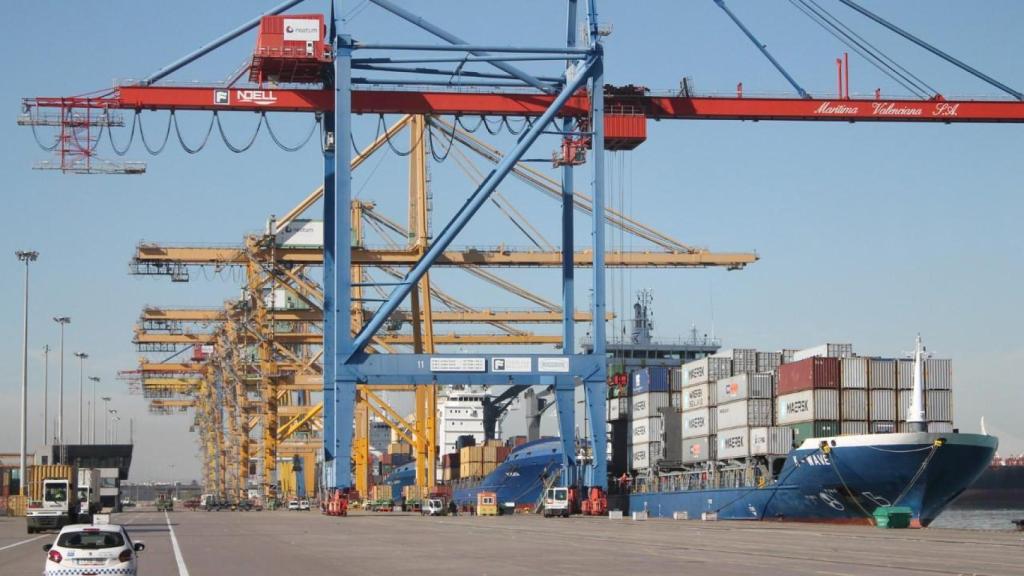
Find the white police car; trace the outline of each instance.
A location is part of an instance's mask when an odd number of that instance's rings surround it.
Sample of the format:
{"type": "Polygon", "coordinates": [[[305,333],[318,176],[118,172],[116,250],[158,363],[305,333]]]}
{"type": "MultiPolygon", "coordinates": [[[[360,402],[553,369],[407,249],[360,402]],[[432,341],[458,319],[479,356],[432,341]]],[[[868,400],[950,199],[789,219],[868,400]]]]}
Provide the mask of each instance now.
{"type": "Polygon", "coordinates": [[[127,532],[120,525],[106,524],[97,525],[75,524],[66,526],[61,530],[53,544],[44,545],[43,549],[47,554],[44,570],[44,576],[129,575],[133,576],[137,574],[137,556],[145,547],[142,542],[132,542],[127,532]]]}

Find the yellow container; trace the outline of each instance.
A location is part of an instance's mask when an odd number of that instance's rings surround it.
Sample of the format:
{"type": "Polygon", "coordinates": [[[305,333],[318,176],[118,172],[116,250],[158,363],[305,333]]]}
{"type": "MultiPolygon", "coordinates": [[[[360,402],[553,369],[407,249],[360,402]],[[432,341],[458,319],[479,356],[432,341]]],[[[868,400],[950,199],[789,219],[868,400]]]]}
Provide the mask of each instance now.
{"type": "Polygon", "coordinates": [[[495,492],[479,492],[478,494],[476,514],[480,516],[496,516],[498,513],[497,497],[495,492]]]}
{"type": "Polygon", "coordinates": [[[38,501],[42,499],[43,487],[43,481],[51,479],[62,479],[73,481],[74,468],[69,465],[32,465],[27,468],[26,473],[27,478],[28,498],[31,501],[38,501]]]}
{"type": "Polygon", "coordinates": [[[7,514],[10,516],[21,517],[25,517],[26,500],[23,496],[17,495],[19,496],[11,496],[7,497],[7,514]]]}

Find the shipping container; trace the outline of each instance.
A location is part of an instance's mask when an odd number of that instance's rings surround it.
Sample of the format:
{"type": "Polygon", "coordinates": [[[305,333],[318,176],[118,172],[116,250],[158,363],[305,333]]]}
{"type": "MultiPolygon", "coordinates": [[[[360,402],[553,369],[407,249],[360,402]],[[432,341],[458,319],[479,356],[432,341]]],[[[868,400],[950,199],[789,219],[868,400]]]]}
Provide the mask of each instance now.
{"type": "Polygon", "coordinates": [[[776,407],[775,420],[777,425],[787,425],[819,420],[839,420],[839,391],[834,389],[818,389],[814,390],[808,390],[780,396],[776,399],[776,407]]]}
{"type": "Polygon", "coordinates": [[[756,372],[760,373],[775,372],[782,363],[782,352],[757,352],[756,359],[756,372]]]}
{"type": "Polygon", "coordinates": [[[26,468],[27,484],[26,482],[28,501],[41,501],[43,493],[43,481],[49,479],[62,479],[74,482],[73,478],[74,470],[72,466],[60,464],[53,464],[49,465],[31,465],[26,468]]]}
{"type": "Polygon", "coordinates": [[[670,385],[670,391],[677,392],[681,390],[683,386],[683,373],[681,367],[671,368],[669,375],[670,385]]]}
{"type": "Polygon", "coordinates": [[[897,428],[895,421],[872,421],[870,424],[870,434],[891,433],[896,432],[897,428]]]}
{"type": "Polygon", "coordinates": [[[668,392],[651,392],[647,393],[641,393],[633,396],[632,401],[632,417],[634,420],[646,418],[658,415],[658,409],[670,406],[670,396],[668,392]]]}
{"type": "Polygon", "coordinates": [[[869,415],[868,404],[868,390],[859,388],[840,389],[841,401],[841,420],[864,421],[868,420],[869,415]]]}
{"type": "Polygon", "coordinates": [[[717,443],[716,456],[718,460],[745,458],[750,455],[750,429],[746,427],[720,430],[717,436],[717,443]]]}
{"type": "Polygon", "coordinates": [[[950,359],[928,359],[925,363],[925,388],[929,390],[952,390],[952,368],[950,359]]]}
{"type": "Polygon", "coordinates": [[[926,421],[937,421],[950,422],[954,421],[953,414],[952,390],[927,390],[925,393],[926,407],[926,421]]]}
{"type": "Polygon", "coordinates": [[[896,389],[896,360],[888,359],[874,359],[869,359],[868,366],[868,387],[871,389],[896,389]]]}
{"type": "Polygon", "coordinates": [[[631,448],[632,452],[632,468],[640,470],[650,468],[663,458],[663,446],[661,442],[634,443],[631,448]]]}
{"type": "Polygon", "coordinates": [[[909,413],[909,408],[912,394],[912,390],[897,390],[897,404],[896,421],[906,421],[909,413]]]}
{"type": "Polygon", "coordinates": [[[621,419],[623,415],[620,413],[619,407],[618,398],[612,398],[607,400],[607,411],[606,418],[608,422],[615,421],[621,419]]]}
{"type": "Polygon", "coordinates": [[[670,405],[681,410],[682,406],[682,396],[681,392],[674,391],[670,393],[670,405]]]}
{"type": "Polygon", "coordinates": [[[732,362],[732,375],[744,373],[752,373],[757,371],[757,351],[754,349],[732,349],[718,352],[712,356],[719,358],[729,358],[732,362]]]}
{"type": "Polygon", "coordinates": [[[901,359],[897,361],[897,388],[901,390],[910,390],[913,386],[914,360],[901,359]]]}
{"type": "Polygon", "coordinates": [[[794,349],[783,349],[781,353],[782,355],[782,364],[790,363],[794,361],[794,356],[798,350],[794,349]]]}
{"type": "Polygon", "coordinates": [[[807,390],[826,388],[839,388],[839,359],[829,357],[813,357],[780,366],[778,378],[778,395],[784,395],[807,390]]]}
{"type": "Polygon", "coordinates": [[[684,388],[682,392],[682,408],[684,411],[711,406],[709,393],[710,385],[705,383],[684,388]]]}
{"type": "Polygon", "coordinates": [[[669,375],[669,368],[660,366],[654,366],[637,370],[633,373],[632,382],[632,392],[634,395],[652,392],[664,392],[666,393],[670,391],[669,375]]]}
{"type": "Polygon", "coordinates": [[[874,421],[897,421],[897,405],[896,390],[884,389],[869,390],[869,420],[874,421]]]}
{"type": "Polygon", "coordinates": [[[757,427],[750,430],[750,455],[785,455],[789,453],[793,445],[793,430],[789,427],[757,427]]]}
{"type": "Polygon", "coordinates": [[[869,423],[865,421],[843,420],[840,426],[842,435],[860,435],[869,433],[869,423]]]}
{"type": "Polygon", "coordinates": [[[718,405],[716,423],[719,430],[729,428],[770,426],[773,422],[772,414],[774,401],[770,399],[748,399],[718,405]]]}
{"type": "Polygon", "coordinates": [[[732,361],[728,358],[716,357],[712,356],[691,362],[682,365],[683,381],[683,386],[692,386],[715,381],[721,378],[725,378],[732,375],[731,368],[732,361]]]}
{"type": "Polygon", "coordinates": [[[712,433],[711,426],[711,421],[709,412],[711,409],[705,407],[690,411],[684,411],[682,414],[682,438],[686,439],[706,436],[712,433]]]}
{"type": "Polygon", "coordinates": [[[933,433],[953,433],[953,422],[932,421],[934,422],[928,422],[928,432],[933,433]]]}
{"type": "Polygon", "coordinates": [[[818,420],[820,421],[806,422],[787,426],[793,430],[793,437],[794,445],[798,446],[807,439],[812,438],[820,438],[831,437],[840,435],[841,428],[839,422],[834,420],[818,420]]]}
{"type": "MultiPolygon", "coordinates": [[[[262,85],[268,83],[314,83],[323,82],[323,69],[331,60],[331,44],[324,41],[326,32],[323,14],[288,14],[263,16],[260,21],[255,50],[249,67],[249,81],[262,85]]],[[[320,246],[324,245],[321,237],[320,246]]]]}
{"type": "Polygon", "coordinates": [[[868,388],[868,359],[863,357],[847,357],[840,359],[840,387],[846,389],[864,389],[868,388]]]}
{"type": "Polygon", "coordinates": [[[664,427],[661,415],[657,416],[639,419],[635,418],[632,423],[632,430],[631,443],[635,444],[651,442],[662,442],[664,433],[664,427]]]}
{"type": "Polygon", "coordinates": [[[756,374],[746,373],[718,380],[714,385],[717,391],[716,398],[717,403],[722,403],[750,398],[772,398],[774,376],[770,374],[756,374]]]}
{"type": "Polygon", "coordinates": [[[694,438],[684,439],[682,446],[682,460],[684,464],[690,464],[708,461],[715,457],[708,448],[714,444],[709,444],[709,436],[694,438]]]}
{"type": "Polygon", "coordinates": [[[852,344],[822,344],[817,346],[796,351],[793,353],[792,362],[798,362],[809,358],[816,357],[846,358],[853,355],[853,348],[852,344]]]}
{"type": "Polygon", "coordinates": [[[709,435],[715,435],[718,429],[717,420],[717,407],[712,406],[708,408],[709,412],[709,435]]]}

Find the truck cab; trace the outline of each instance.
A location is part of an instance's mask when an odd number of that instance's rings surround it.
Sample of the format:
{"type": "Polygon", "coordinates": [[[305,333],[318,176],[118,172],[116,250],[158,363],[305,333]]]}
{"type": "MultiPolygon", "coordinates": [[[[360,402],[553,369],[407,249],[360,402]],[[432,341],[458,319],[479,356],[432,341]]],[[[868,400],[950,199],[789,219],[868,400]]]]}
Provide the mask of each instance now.
{"type": "Polygon", "coordinates": [[[543,513],[544,517],[560,516],[566,518],[570,516],[569,489],[565,487],[552,487],[547,489],[544,499],[544,508],[543,513]]]}
{"type": "Polygon", "coordinates": [[[421,510],[422,514],[430,516],[441,516],[447,513],[445,502],[442,498],[430,498],[422,502],[424,503],[421,510]]]}
{"type": "Polygon", "coordinates": [[[72,523],[72,516],[78,513],[76,506],[77,502],[72,491],[72,483],[65,479],[47,479],[42,481],[42,489],[41,500],[31,502],[26,509],[27,531],[30,534],[49,529],[59,529],[64,526],[72,523]]]}

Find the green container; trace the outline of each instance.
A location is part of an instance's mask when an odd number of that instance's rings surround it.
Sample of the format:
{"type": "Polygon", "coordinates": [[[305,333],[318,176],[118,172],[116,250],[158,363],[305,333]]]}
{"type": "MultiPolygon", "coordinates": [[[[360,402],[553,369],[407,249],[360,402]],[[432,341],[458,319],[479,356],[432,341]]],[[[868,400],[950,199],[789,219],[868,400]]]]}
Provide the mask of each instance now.
{"type": "Polygon", "coordinates": [[[912,517],[912,508],[903,506],[880,506],[873,512],[877,528],[909,528],[912,517]]]}
{"type": "Polygon", "coordinates": [[[791,425],[789,426],[793,431],[793,437],[794,445],[798,446],[805,440],[809,438],[838,436],[840,433],[840,422],[832,420],[822,420],[791,425]]]}

